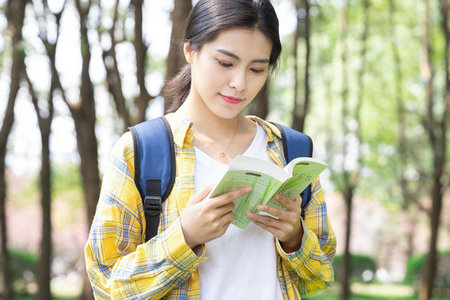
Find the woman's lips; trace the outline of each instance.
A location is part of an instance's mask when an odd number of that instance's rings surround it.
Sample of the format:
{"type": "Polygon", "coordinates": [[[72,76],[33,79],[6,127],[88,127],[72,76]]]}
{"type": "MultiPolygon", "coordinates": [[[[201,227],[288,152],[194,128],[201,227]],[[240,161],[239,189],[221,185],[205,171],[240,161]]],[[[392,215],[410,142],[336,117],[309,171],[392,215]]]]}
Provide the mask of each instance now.
{"type": "Polygon", "coordinates": [[[225,100],[228,103],[233,104],[237,104],[243,101],[244,100],[240,98],[232,97],[228,96],[220,95],[224,101],[225,100]]]}

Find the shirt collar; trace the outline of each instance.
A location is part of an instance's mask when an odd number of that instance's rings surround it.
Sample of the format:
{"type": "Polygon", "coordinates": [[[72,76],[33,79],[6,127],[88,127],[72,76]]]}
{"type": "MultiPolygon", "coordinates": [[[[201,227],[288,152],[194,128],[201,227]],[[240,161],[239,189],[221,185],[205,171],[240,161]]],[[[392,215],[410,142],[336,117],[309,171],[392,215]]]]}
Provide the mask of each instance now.
{"type": "Polygon", "coordinates": [[[256,116],[247,116],[247,118],[248,118],[255,121],[263,127],[266,132],[268,136],[268,141],[272,141],[274,140],[274,136],[278,138],[279,139],[281,139],[281,133],[277,126],[260,118],[256,116]]]}

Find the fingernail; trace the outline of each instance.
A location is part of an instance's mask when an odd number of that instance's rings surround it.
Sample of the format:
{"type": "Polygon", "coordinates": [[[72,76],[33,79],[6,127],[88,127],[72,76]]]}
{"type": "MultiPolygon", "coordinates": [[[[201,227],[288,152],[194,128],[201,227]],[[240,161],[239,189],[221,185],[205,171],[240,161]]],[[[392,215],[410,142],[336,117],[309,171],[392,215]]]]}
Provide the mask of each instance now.
{"type": "Polygon", "coordinates": [[[245,192],[250,192],[252,189],[252,187],[250,186],[245,188],[245,192]]]}

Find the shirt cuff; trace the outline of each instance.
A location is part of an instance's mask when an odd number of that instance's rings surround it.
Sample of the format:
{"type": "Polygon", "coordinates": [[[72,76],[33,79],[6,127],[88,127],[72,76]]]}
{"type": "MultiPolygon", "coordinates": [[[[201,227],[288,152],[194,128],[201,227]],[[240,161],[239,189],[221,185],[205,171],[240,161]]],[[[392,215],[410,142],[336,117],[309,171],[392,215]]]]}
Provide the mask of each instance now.
{"type": "Polygon", "coordinates": [[[164,248],[167,256],[173,265],[179,269],[183,271],[191,271],[197,268],[200,263],[207,259],[205,255],[206,250],[205,245],[195,248],[195,252],[186,244],[182,230],[180,220],[179,218],[163,232],[164,237],[162,237],[164,244],[164,248]]]}
{"type": "Polygon", "coordinates": [[[303,229],[303,233],[302,240],[300,248],[296,251],[291,253],[286,253],[282,247],[280,241],[276,238],[276,247],[277,251],[281,258],[293,262],[297,262],[301,264],[306,261],[313,250],[315,245],[314,240],[317,241],[317,237],[315,235],[310,229],[305,226],[303,219],[301,219],[303,229]]]}

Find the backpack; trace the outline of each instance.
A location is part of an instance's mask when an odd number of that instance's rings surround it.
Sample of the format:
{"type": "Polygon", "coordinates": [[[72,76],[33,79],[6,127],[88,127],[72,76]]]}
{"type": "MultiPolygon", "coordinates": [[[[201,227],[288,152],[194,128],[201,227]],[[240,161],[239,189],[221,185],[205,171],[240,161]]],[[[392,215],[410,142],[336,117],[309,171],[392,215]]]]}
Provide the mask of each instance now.
{"type": "MultiPolygon", "coordinates": [[[[160,117],[140,123],[130,128],[133,140],[135,159],[135,183],[142,199],[146,222],[146,242],[157,235],[162,204],[168,197],[174,185],[176,172],[175,152],[172,132],[169,123],[165,117],[160,117]]],[[[300,132],[280,124],[272,123],[273,125],[277,126],[282,135],[283,152],[287,163],[297,157],[312,157],[313,145],[310,137],[300,132]]],[[[302,218],[304,218],[304,209],[309,203],[311,196],[311,184],[301,193],[302,199],[302,218]]]]}

